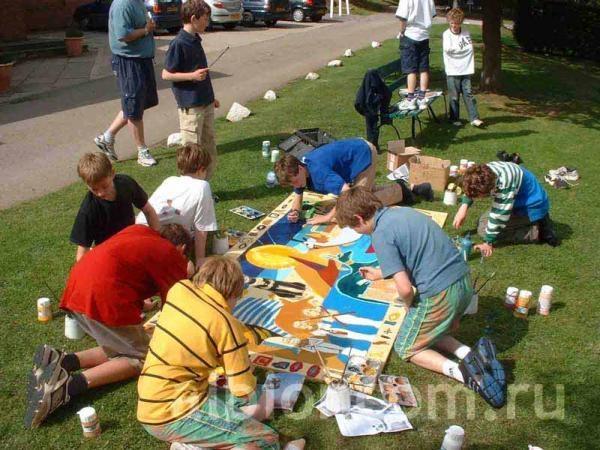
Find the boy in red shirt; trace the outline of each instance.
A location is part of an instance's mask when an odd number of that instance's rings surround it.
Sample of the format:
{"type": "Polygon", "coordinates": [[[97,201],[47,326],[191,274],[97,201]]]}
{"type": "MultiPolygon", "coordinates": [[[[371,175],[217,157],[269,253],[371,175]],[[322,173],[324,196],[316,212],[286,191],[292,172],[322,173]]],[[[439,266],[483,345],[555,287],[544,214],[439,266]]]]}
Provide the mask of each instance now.
{"type": "Polygon", "coordinates": [[[178,281],[191,275],[193,268],[186,257],[192,243],[190,235],[180,224],[170,224],[162,227],[159,233],[143,225],[129,226],[89,252],[73,267],[59,306],[71,314],[87,334],[96,340],[98,347],[75,353],[66,353],[45,345],[39,346],[34,356],[33,370],[30,376],[28,392],[28,406],[25,418],[25,426],[33,428],[39,426],[50,413],[67,402],[73,397],[93,388],[139,376],[148,349],[149,337],[142,327],[144,300],[156,294],[160,295],[163,302],[169,289],[178,281]]]}

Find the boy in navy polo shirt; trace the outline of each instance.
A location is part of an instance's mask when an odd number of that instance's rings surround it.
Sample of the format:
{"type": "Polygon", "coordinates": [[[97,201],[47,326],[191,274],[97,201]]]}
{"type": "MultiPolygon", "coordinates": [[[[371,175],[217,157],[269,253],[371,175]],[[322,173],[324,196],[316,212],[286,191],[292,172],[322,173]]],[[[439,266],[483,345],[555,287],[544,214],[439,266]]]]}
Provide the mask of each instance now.
{"type": "MultiPolygon", "coordinates": [[[[295,196],[291,211],[288,215],[288,220],[295,222],[299,219],[302,208],[303,192],[305,188],[319,193],[337,195],[353,186],[362,186],[373,192],[385,206],[397,204],[402,202],[410,204],[413,200],[413,193],[421,196],[430,201],[434,199],[430,183],[425,183],[412,187],[412,193],[402,181],[379,186],[375,186],[375,180],[377,165],[377,152],[375,146],[363,139],[356,138],[337,141],[320,147],[304,156],[301,162],[295,156],[287,154],[275,163],[274,170],[281,185],[290,185],[294,187],[295,196]]],[[[309,220],[308,224],[317,224],[331,222],[335,217],[335,207],[328,214],[316,216],[309,220]]]]}
{"type": "Polygon", "coordinates": [[[182,145],[190,143],[198,144],[210,153],[212,161],[206,172],[206,179],[210,180],[216,166],[217,157],[214,126],[214,109],[220,106],[219,101],[215,99],[206,57],[199,34],[204,32],[208,24],[210,12],[210,7],[202,0],[189,0],[183,5],[182,12],[183,28],[171,43],[166,55],[165,66],[162,72],[162,79],[173,82],[172,88],[178,107],[182,145]]]}

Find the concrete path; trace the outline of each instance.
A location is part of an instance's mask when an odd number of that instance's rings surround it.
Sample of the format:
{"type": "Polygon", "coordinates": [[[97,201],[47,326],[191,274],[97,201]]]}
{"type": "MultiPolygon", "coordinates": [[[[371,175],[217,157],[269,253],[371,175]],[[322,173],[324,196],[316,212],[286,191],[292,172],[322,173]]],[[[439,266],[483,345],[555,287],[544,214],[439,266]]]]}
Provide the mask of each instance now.
{"type": "MultiPolygon", "coordinates": [[[[0,208],[6,208],[18,202],[35,198],[56,190],[76,180],[76,163],[83,152],[94,151],[93,137],[106,128],[120,108],[120,103],[114,77],[102,77],[84,83],[56,90],[41,98],[15,104],[0,104],[0,208]]],[[[205,44],[209,62],[228,44],[231,48],[212,70],[215,91],[222,104],[218,114],[225,115],[233,101],[242,103],[262,95],[268,89],[275,89],[307,73],[324,67],[329,60],[341,56],[346,48],[358,49],[369,46],[372,40],[380,41],[394,37],[397,32],[397,21],[392,14],[378,14],[365,17],[353,17],[348,20],[313,24],[283,23],[281,28],[257,28],[249,31],[219,32],[206,35],[205,44]]],[[[178,129],[176,106],[168,84],[159,80],[159,106],[148,111],[145,117],[146,139],[149,144],[158,143],[178,129]]],[[[123,130],[117,137],[116,150],[121,157],[130,157],[136,153],[129,130],[123,130]]],[[[169,37],[157,41],[159,50],[166,50],[169,37]]],[[[161,64],[165,54],[158,52],[156,61],[161,64]]],[[[107,67],[97,67],[98,74],[107,67]]],[[[157,75],[162,68],[157,65],[157,75]]]]}

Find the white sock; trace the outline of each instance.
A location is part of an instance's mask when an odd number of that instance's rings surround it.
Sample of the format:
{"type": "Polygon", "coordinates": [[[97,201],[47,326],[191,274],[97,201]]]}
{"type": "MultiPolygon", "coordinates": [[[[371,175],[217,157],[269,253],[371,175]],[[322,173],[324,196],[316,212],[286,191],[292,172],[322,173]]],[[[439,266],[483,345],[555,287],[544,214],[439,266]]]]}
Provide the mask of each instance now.
{"type": "Polygon", "coordinates": [[[114,135],[108,130],[106,130],[103,134],[104,140],[108,142],[113,142],[114,140],[114,135]]]}
{"type": "Polygon", "coordinates": [[[442,371],[445,376],[452,378],[464,384],[464,379],[459,369],[458,363],[448,359],[443,363],[442,371]]]}
{"type": "Polygon", "coordinates": [[[465,345],[461,345],[459,348],[454,351],[454,355],[459,359],[461,360],[465,358],[468,353],[470,353],[471,349],[471,348],[465,345]]]}

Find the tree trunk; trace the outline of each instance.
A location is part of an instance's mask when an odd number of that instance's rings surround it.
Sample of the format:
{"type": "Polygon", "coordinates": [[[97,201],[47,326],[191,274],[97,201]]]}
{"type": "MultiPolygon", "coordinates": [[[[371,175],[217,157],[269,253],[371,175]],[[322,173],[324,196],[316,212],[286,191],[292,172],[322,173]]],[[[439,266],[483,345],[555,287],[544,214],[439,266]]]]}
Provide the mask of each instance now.
{"type": "Polygon", "coordinates": [[[497,92],[500,88],[501,62],[501,31],[502,13],[501,0],[483,0],[483,20],[482,31],[484,48],[483,57],[483,66],[481,75],[480,90],[488,92],[497,92]]]}

